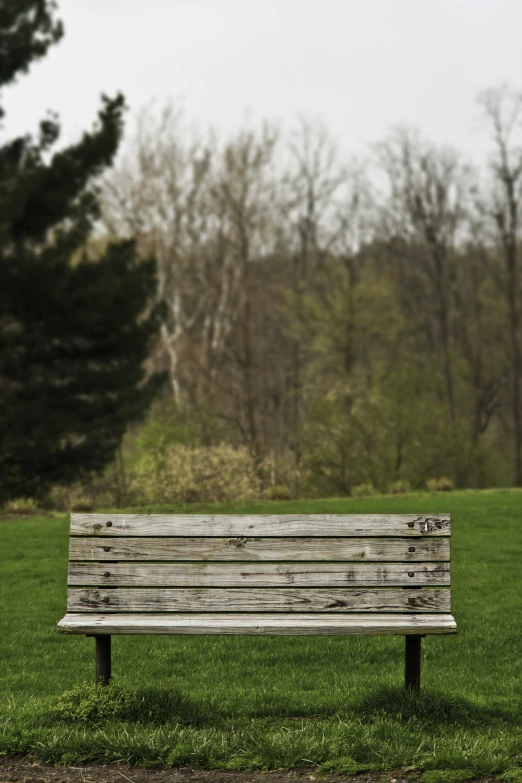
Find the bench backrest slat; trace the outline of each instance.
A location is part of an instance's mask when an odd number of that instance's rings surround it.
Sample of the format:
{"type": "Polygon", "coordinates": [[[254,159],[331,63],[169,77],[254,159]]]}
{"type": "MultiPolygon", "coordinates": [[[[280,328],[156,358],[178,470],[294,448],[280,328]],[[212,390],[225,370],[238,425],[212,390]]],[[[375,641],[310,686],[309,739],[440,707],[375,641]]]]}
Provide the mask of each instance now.
{"type": "Polygon", "coordinates": [[[193,588],[171,589],[152,589],[104,590],[72,590],[67,610],[83,612],[153,612],[164,611],[167,605],[171,611],[186,612],[208,611],[237,612],[282,612],[299,611],[308,613],[329,611],[358,612],[364,611],[379,612],[440,612],[447,613],[451,610],[449,590],[353,589],[276,588],[271,590],[261,589],[208,589],[193,588]]]}
{"type": "Polygon", "coordinates": [[[253,561],[337,561],[372,562],[449,561],[450,551],[450,539],[445,537],[409,539],[399,538],[384,539],[374,538],[291,538],[254,537],[234,538],[178,537],[174,538],[156,537],[104,537],[94,541],[92,536],[83,538],[70,538],[70,560],[112,561],[116,560],[149,561],[253,561]]]}
{"type": "Polygon", "coordinates": [[[173,536],[236,537],[269,536],[294,537],[298,536],[315,537],[393,536],[397,537],[412,536],[450,536],[450,514],[424,515],[172,515],[72,514],[71,519],[71,535],[125,536],[173,536]]]}
{"type": "Polygon", "coordinates": [[[70,563],[69,572],[69,585],[105,585],[113,587],[161,587],[289,587],[325,586],[332,587],[391,586],[407,587],[450,584],[450,569],[448,563],[392,563],[388,564],[368,563],[305,563],[301,564],[261,563],[178,563],[166,564],[100,563],[70,563]]]}

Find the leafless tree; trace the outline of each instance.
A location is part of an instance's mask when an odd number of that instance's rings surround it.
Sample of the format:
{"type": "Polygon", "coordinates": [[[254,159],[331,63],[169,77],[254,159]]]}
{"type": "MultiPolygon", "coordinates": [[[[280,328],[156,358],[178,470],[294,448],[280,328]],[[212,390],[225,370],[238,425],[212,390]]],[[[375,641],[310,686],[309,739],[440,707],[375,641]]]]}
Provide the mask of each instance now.
{"type": "MultiPolygon", "coordinates": [[[[433,311],[433,323],[437,326],[434,333],[431,327],[431,319],[423,318],[426,331],[431,333],[431,339],[438,347],[442,362],[445,394],[454,435],[456,426],[456,406],[452,360],[452,295],[456,280],[456,272],[454,251],[460,239],[464,239],[467,225],[466,213],[470,186],[470,170],[450,148],[438,148],[422,139],[415,131],[399,129],[377,148],[378,160],[388,179],[388,195],[383,212],[383,223],[388,236],[405,241],[414,251],[416,263],[406,270],[408,275],[416,277],[424,294],[426,313],[433,311]]],[[[418,311],[419,301],[413,304],[418,311]]]]}
{"type": "Polygon", "coordinates": [[[216,251],[216,220],[209,208],[209,193],[212,182],[213,151],[209,139],[188,138],[180,115],[169,104],[158,115],[147,108],[139,114],[134,133],[128,142],[125,153],[114,170],[104,183],[103,220],[110,231],[133,236],[141,253],[155,256],[158,266],[158,299],[165,304],[167,313],[162,326],[160,351],[166,358],[174,396],[180,399],[180,356],[187,336],[202,318],[204,310],[208,311],[208,292],[206,288],[208,265],[216,251]]]}
{"type": "Polygon", "coordinates": [[[200,367],[200,377],[207,383],[213,380],[223,359],[227,339],[244,305],[242,288],[248,277],[248,265],[259,250],[259,230],[266,216],[258,214],[260,208],[257,176],[268,164],[275,138],[265,129],[260,140],[255,139],[255,134],[246,132],[222,149],[210,135],[203,138],[185,126],[182,116],[169,105],[158,114],[146,109],[139,115],[134,133],[127,143],[126,152],[103,186],[103,219],[109,232],[134,236],[142,254],[153,255],[158,263],[158,299],[165,304],[167,313],[162,326],[159,361],[166,361],[174,396],[179,400],[183,390],[182,376],[187,367],[200,367]]]}
{"type": "MultiPolygon", "coordinates": [[[[303,299],[313,282],[317,272],[333,248],[336,228],[335,224],[336,206],[344,179],[344,170],[339,158],[336,144],[323,124],[301,117],[297,127],[291,134],[288,146],[288,165],[284,178],[284,203],[283,244],[286,261],[289,265],[288,288],[292,295],[291,320],[298,325],[303,319],[303,299]]],[[[291,404],[290,425],[296,467],[298,476],[301,455],[299,432],[302,420],[303,392],[303,370],[307,359],[303,340],[296,336],[291,342],[291,354],[289,372],[289,388],[291,404]]]]}
{"type": "MultiPolygon", "coordinates": [[[[234,291],[235,308],[233,322],[235,334],[228,344],[227,354],[230,365],[227,389],[232,396],[227,417],[235,424],[250,447],[259,465],[264,450],[262,407],[262,367],[259,357],[263,336],[262,328],[256,320],[256,297],[260,293],[255,281],[260,280],[257,271],[263,260],[273,252],[276,233],[275,227],[277,191],[274,168],[274,153],[278,135],[273,127],[265,124],[259,133],[244,129],[224,147],[212,193],[214,208],[222,217],[230,271],[228,279],[234,291]]],[[[230,331],[231,318],[221,307],[214,328],[219,330],[224,323],[230,331]]]]}
{"type": "Polygon", "coordinates": [[[521,386],[522,359],[520,341],[520,304],[521,300],[519,247],[522,223],[521,218],[522,190],[522,93],[510,91],[506,86],[487,90],[481,93],[479,100],[490,126],[494,150],[491,161],[493,177],[493,186],[490,190],[491,196],[484,210],[491,219],[502,254],[505,275],[501,285],[508,308],[512,391],[512,412],[514,436],[514,485],[522,486],[522,431],[521,386]]]}

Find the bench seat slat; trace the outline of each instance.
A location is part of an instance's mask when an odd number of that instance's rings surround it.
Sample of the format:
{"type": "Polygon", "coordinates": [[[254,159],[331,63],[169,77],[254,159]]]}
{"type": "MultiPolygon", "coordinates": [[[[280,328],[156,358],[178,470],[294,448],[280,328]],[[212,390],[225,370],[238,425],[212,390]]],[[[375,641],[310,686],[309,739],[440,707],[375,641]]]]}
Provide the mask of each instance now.
{"type": "Polygon", "coordinates": [[[130,588],[120,590],[68,589],[68,612],[75,612],[211,612],[268,612],[272,611],[323,612],[331,613],[376,611],[417,613],[422,612],[450,612],[450,591],[434,589],[427,590],[413,589],[352,590],[340,588],[328,590],[297,588],[249,589],[214,589],[210,588],[154,589],[143,590],[130,588]]]}
{"type": "Polygon", "coordinates": [[[197,538],[109,537],[98,540],[91,537],[70,539],[70,560],[116,561],[188,561],[192,560],[215,561],[377,561],[385,562],[424,561],[450,561],[450,546],[448,538],[420,538],[412,542],[411,538],[393,538],[389,539],[371,538],[279,538],[257,537],[197,538]]]}
{"type": "Polygon", "coordinates": [[[175,515],[71,514],[71,535],[116,536],[216,536],[220,537],[267,536],[357,537],[378,536],[409,537],[450,535],[450,514],[418,515],[215,515],[175,515]]]}
{"type": "Polygon", "coordinates": [[[409,615],[387,614],[371,615],[367,614],[337,615],[280,615],[274,614],[254,615],[229,614],[225,615],[199,614],[177,615],[125,614],[104,615],[98,614],[67,614],[58,625],[59,632],[68,633],[91,634],[223,634],[272,635],[355,635],[432,634],[455,633],[456,625],[451,614],[425,614],[409,615]]]}
{"type": "Polygon", "coordinates": [[[335,564],[307,563],[299,564],[255,563],[236,564],[222,563],[186,563],[170,564],[157,563],[141,564],[127,563],[101,564],[72,562],[69,566],[69,586],[126,587],[323,587],[398,586],[412,587],[425,585],[446,586],[450,584],[450,567],[448,563],[388,564],[357,563],[335,564]]]}

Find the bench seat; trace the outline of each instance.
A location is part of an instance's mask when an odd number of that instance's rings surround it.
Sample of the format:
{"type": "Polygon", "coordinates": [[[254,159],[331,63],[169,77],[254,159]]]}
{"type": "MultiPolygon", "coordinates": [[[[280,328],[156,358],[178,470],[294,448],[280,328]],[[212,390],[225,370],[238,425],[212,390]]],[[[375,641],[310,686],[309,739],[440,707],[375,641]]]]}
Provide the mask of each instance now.
{"type": "Polygon", "coordinates": [[[74,634],[229,634],[254,635],[371,635],[444,634],[456,632],[456,623],[451,614],[422,614],[416,615],[352,613],[348,615],[324,615],[297,613],[293,616],[276,614],[253,615],[239,614],[191,613],[174,615],[156,614],[74,614],[66,614],[58,625],[60,632],[74,634]]]}

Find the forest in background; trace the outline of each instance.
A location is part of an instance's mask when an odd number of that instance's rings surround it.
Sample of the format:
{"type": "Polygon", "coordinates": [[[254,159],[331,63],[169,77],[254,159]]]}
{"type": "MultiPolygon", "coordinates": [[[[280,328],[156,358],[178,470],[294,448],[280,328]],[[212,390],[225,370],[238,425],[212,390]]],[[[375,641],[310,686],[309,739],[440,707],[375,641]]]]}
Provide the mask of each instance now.
{"type": "Polygon", "coordinates": [[[268,124],[242,130],[233,138],[221,142],[214,133],[202,134],[171,107],[142,111],[121,155],[103,182],[102,231],[92,243],[92,255],[108,238],[134,238],[141,258],[155,257],[158,277],[157,299],[165,308],[161,327],[148,367],[168,374],[145,425],[130,428],[111,473],[120,503],[131,494],[137,502],[222,499],[261,493],[268,497],[337,496],[424,487],[480,487],[522,484],[520,215],[522,188],[522,97],[505,87],[484,91],[478,99],[485,131],[490,133],[490,166],[479,171],[457,150],[435,144],[410,128],[398,128],[369,150],[366,160],[344,164],[325,126],[302,119],[295,130],[284,135],[268,124]]]}
{"type": "MultiPolygon", "coordinates": [[[[269,123],[243,127],[227,139],[191,124],[171,105],[138,113],[122,148],[125,98],[103,96],[97,122],[76,143],[53,152],[61,127],[54,113],[40,122],[39,133],[5,140],[0,112],[0,501],[21,509],[37,502],[78,510],[101,506],[359,495],[425,489],[522,485],[521,226],[522,180],[522,93],[504,86],[483,90],[476,104],[489,142],[489,163],[480,168],[450,146],[439,146],[407,126],[396,128],[358,159],[344,162],[326,126],[303,118],[288,133],[269,123]]],[[[65,34],[52,0],[7,0],[0,15],[0,90],[13,84],[65,34]]]]}

